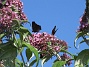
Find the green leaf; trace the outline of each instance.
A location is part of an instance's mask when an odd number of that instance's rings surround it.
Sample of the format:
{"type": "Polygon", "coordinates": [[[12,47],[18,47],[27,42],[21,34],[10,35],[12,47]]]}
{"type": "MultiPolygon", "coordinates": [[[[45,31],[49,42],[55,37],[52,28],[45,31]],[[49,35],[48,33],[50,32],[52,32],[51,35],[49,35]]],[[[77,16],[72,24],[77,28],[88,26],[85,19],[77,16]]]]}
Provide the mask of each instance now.
{"type": "Polygon", "coordinates": [[[17,51],[15,47],[11,45],[6,45],[5,47],[1,48],[0,53],[0,59],[4,59],[9,57],[13,58],[17,56],[17,51]]]}
{"type": "Polygon", "coordinates": [[[52,67],[61,67],[66,64],[66,61],[56,61],[53,65],[52,67]]]}
{"type": "Polygon", "coordinates": [[[86,41],[82,40],[79,44],[77,48],[79,48],[80,44],[84,43],[86,41]]]}
{"type": "Polygon", "coordinates": [[[17,50],[13,45],[9,44],[10,45],[7,45],[1,48],[0,51],[0,61],[2,59],[4,61],[4,65],[7,67],[15,67],[15,59],[17,55],[17,50]]]}
{"type": "MultiPolygon", "coordinates": [[[[12,30],[17,30],[19,29],[21,25],[20,26],[20,21],[16,19],[13,19],[12,22],[14,22],[13,27],[12,25],[12,30]]],[[[16,32],[17,31],[15,31],[15,32],[16,32]]]]}
{"type": "Polygon", "coordinates": [[[2,4],[4,5],[6,2],[6,0],[3,0],[2,4]]]}
{"type": "Polygon", "coordinates": [[[86,50],[81,51],[78,55],[75,61],[75,67],[83,67],[89,63],[88,60],[89,62],[89,49],[84,49],[86,50]]]}
{"type": "Polygon", "coordinates": [[[5,35],[6,34],[0,34],[0,39],[2,39],[5,35]]]}
{"type": "Polygon", "coordinates": [[[86,34],[88,33],[86,32],[79,32],[76,37],[74,41],[74,47],[77,48],[76,45],[76,41],[81,37],[86,34]]]}
{"type": "Polygon", "coordinates": [[[14,22],[16,26],[20,26],[19,20],[15,19],[13,19],[12,22],[14,22]]]}
{"type": "Polygon", "coordinates": [[[19,55],[24,49],[24,47],[19,48],[17,51],[19,55]]]}
{"type": "Polygon", "coordinates": [[[1,43],[0,45],[0,49],[8,45],[9,44],[11,43],[9,42],[5,43],[1,43]]]}
{"type": "Polygon", "coordinates": [[[16,59],[15,60],[15,67],[23,67],[23,64],[20,60],[16,59]]]}
{"type": "Polygon", "coordinates": [[[32,36],[28,29],[25,28],[21,26],[19,30],[23,35],[24,33],[32,36]]]}
{"type": "Polygon", "coordinates": [[[32,53],[30,49],[26,49],[26,55],[28,62],[31,57],[32,55],[32,53]]]}
{"type": "Polygon", "coordinates": [[[23,47],[26,47],[31,50],[34,54],[36,58],[36,62],[37,62],[36,66],[38,66],[39,60],[39,58],[38,51],[35,49],[36,48],[31,45],[29,44],[31,43],[27,43],[23,42],[22,41],[23,47]]]}
{"type": "Polygon", "coordinates": [[[51,42],[47,42],[47,43],[50,47],[51,43],[51,42]]]}
{"type": "Polygon", "coordinates": [[[22,26],[20,26],[20,27],[17,32],[18,32],[18,33],[20,37],[21,41],[25,39],[28,35],[32,36],[28,29],[27,29],[22,26]]]}
{"type": "Polygon", "coordinates": [[[28,22],[28,20],[21,20],[22,24],[24,22],[28,22]]]}
{"type": "Polygon", "coordinates": [[[30,63],[29,67],[33,66],[36,62],[37,60],[36,59],[34,60],[30,63]]]}

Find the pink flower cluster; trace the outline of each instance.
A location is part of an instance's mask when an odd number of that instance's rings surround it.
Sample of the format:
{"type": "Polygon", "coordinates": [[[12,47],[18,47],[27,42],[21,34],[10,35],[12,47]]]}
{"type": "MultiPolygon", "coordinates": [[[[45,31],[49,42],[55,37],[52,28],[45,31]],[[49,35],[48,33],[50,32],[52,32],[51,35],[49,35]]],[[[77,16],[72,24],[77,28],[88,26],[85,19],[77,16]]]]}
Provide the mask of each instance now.
{"type": "Polygon", "coordinates": [[[68,62],[65,64],[69,66],[71,64],[72,64],[71,60],[70,59],[70,55],[69,57],[65,52],[61,57],[62,60],[64,61],[68,61],[68,62]],[[69,61],[68,60],[70,60],[70,61],[69,61]]]}
{"type": "Polygon", "coordinates": [[[80,19],[80,25],[78,31],[78,32],[85,31],[89,31],[89,22],[88,24],[89,16],[88,18],[86,11],[80,19]]]}
{"type": "Polygon", "coordinates": [[[19,0],[6,0],[5,6],[4,4],[3,6],[0,10],[0,30],[6,29],[4,30],[9,29],[11,28],[13,24],[14,24],[16,23],[12,21],[15,19],[16,19],[20,21],[21,22],[23,20],[27,20],[27,18],[22,10],[23,9],[23,5],[21,1],[19,0]]]}
{"type": "Polygon", "coordinates": [[[41,33],[36,33],[32,34],[32,38],[30,35],[28,38],[29,41],[31,45],[32,45],[39,50],[42,51],[47,50],[45,51],[49,50],[49,48],[53,50],[57,52],[59,52],[61,48],[65,49],[66,51],[67,47],[67,43],[65,41],[58,39],[53,35],[49,34],[45,32],[41,33]],[[49,44],[49,45],[48,46],[48,44],[49,44]],[[49,47],[49,46],[50,46],[51,47],[49,47]]]}

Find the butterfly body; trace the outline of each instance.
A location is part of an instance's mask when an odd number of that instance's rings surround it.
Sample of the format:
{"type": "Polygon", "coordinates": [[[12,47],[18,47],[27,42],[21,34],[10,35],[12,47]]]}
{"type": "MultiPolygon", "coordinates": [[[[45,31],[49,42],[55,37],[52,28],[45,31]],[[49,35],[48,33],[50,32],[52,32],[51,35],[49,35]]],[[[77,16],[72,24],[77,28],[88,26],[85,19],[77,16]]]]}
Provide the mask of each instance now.
{"type": "Polygon", "coordinates": [[[32,32],[39,32],[41,30],[41,26],[35,23],[35,21],[32,21],[32,32]]]}

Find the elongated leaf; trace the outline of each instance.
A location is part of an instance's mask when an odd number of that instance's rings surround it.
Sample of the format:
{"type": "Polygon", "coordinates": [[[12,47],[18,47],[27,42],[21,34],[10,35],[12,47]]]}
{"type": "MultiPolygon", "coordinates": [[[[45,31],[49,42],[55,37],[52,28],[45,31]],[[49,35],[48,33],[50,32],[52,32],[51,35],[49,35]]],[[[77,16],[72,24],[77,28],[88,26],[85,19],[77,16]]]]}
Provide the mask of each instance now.
{"type": "Polygon", "coordinates": [[[85,42],[83,39],[78,45],[77,49],[78,48],[79,48],[81,44],[85,42]]]}
{"type": "Polygon", "coordinates": [[[33,66],[36,62],[37,60],[36,59],[34,60],[30,63],[29,67],[33,66]]]}
{"type": "Polygon", "coordinates": [[[63,67],[61,66],[65,65],[66,61],[56,61],[53,65],[52,67],[63,67]]]}
{"type": "Polygon", "coordinates": [[[36,66],[38,66],[39,61],[39,57],[38,52],[33,46],[28,43],[23,42],[22,45],[23,43],[23,47],[25,47],[25,46],[33,52],[36,58],[36,62],[37,62],[36,66]]]}
{"type": "Polygon", "coordinates": [[[28,62],[31,57],[32,55],[32,53],[30,49],[26,49],[26,55],[28,62]]]}
{"type": "Polygon", "coordinates": [[[16,59],[15,60],[15,67],[23,67],[23,64],[20,60],[16,59]]]}
{"type": "Polygon", "coordinates": [[[78,54],[78,56],[75,61],[75,67],[83,67],[89,63],[88,60],[89,62],[89,49],[86,49],[82,51],[78,54]]]}
{"type": "Polygon", "coordinates": [[[74,47],[77,48],[76,45],[76,41],[81,37],[86,34],[88,33],[86,32],[79,32],[76,37],[74,41],[74,47]]]}
{"type": "Polygon", "coordinates": [[[31,35],[31,34],[28,29],[25,28],[21,26],[19,30],[20,32],[24,34],[24,33],[30,35],[31,35]]]}

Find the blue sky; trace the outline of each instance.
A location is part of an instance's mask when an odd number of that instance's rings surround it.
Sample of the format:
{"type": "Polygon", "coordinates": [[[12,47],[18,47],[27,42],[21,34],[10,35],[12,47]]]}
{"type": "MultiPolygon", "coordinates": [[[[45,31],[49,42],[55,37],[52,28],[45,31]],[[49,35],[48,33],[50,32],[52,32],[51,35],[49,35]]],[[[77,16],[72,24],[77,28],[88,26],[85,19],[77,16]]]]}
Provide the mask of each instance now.
{"type": "MultiPolygon", "coordinates": [[[[22,1],[24,5],[24,11],[27,17],[30,22],[34,21],[38,24],[42,26],[42,30],[39,32],[48,32],[50,35],[51,31],[55,25],[57,26],[58,30],[55,35],[60,39],[65,40],[71,48],[68,49],[68,51],[74,54],[75,54],[79,52],[83,49],[88,48],[88,46],[84,43],[81,45],[79,49],[74,48],[74,40],[76,36],[76,30],[78,29],[79,23],[79,19],[82,15],[84,11],[85,7],[85,0],[22,0],[22,1]]],[[[49,62],[45,63],[44,67],[48,67],[46,66],[52,67],[51,64],[52,66],[52,61],[50,60],[49,62]]],[[[27,27],[30,31],[30,29],[29,25],[25,25],[25,27],[27,27]]],[[[74,66],[69,66],[72,67],[74,66]]]]}

